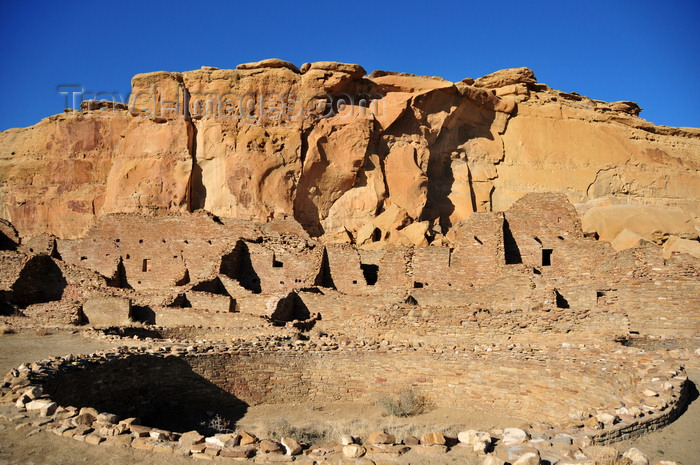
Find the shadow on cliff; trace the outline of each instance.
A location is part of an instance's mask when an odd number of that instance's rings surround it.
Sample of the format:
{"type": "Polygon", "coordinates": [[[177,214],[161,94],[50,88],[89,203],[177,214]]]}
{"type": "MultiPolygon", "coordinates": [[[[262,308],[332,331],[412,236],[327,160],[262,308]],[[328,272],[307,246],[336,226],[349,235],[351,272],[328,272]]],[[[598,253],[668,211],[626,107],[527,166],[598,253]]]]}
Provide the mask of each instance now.
{"type": "Polygon", "coordinates": [[[211,421],[215,414],[229,422],[227,428],[234,429],[236,422],[246,414],[248,404],[195,372],[184,359],[172,356],[163,358],[147,355],[135,355],[86,368],[74,368],[47,381],[44,389],[60,406],[93,407],[100,412],[109,412],[124,418],[135,417],[140,418],[143,425],[175,432],[197,430],[204,435],[219,432],[212,428],[211,421]]]}
{"type": "Polygon", "coordinates": [[[190,178],[190,212],[204,208],[207,194],[207,190],[203,182],[203,171],[197,160],[197,147],[196,143],[198,131],[195,124],[191,123],[192,129],[192,139],[193,141],[190,148],[192,159],[192,170],[190,178]]]}
{"type": "MultiPolygon", "coordinates": [[[[424,159],[420,165],[427,175],[427,199],[420,220],[436,221],[440,224],[442,231],[446,232],[452,225],[451,217],[457,208],[449,196],[453,191],[456,180],[453,165],[457,157],[461,157],[460,163],[467,163],[477,161],[487,155],[480,153],[470,153],[465,145],[470,140],[480,138],[490,141],[495,139],[491,128],[497,114],[494,110],[481,106],[462,95],[454,88],[436,90],[417,96],[413,102],[413,106],[420,109],[423,115],[447,114],[443,121],[431,124],[426,118],[417,119],[415,112],[406,111],[385,133],[398,139],[404,134],[423,134],[426,140],[429,152],[427,163],[424,159]]],[[[467,181],[470,195],[470,206],[473,211],[477,210],[476,196],[470,170],[467,181]]]]}
{"type": "Polygon", "coordinates": [[[309,150],[309,143],[308,141],[311,130],[307,130],[302,133],[301,155],[302,165],[302,170],[294,198],[294,217],[309,235],[313,237],[321,236],[325,232],[320,221],[320,213],[318,207],[314,201],[314,197],[319,198],[317,194],[319,182],[330,163],[322,144],[316,144],[319,156],[319,160],[312,163],[307,163],[307,157],[309,150]]]}

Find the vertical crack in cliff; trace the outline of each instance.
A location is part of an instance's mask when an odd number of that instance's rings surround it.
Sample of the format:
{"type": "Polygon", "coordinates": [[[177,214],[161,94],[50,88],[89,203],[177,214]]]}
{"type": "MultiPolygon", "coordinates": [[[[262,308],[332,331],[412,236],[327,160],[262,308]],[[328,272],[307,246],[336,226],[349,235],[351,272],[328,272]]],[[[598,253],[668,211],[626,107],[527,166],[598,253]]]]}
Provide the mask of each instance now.
{"type": "Polygon", "coordinates": [[[190,212],[204,208],[206,201],[206,189],[203,183],[203,176],[202,169],[197,160],[197,147],[198,129],[194,122],[189,118],[186,123],[192,135],[189,149],[192,161],[192,165],[191,170],[188,189],[189,189],[189,210],[190,212]]]}
{"type": "MultiPolygon", "coordinates": [[[[586,196],[590,199],[598,197],[597,195],[593,195],[591,191],[593,187],[599,180],[601,173],[605,172],[606,173],[614,170],[611,168],[602,168],[597,171],[593,181],[591,181],[586,189],[586,196]]],[[[611,185],[608,185],[608,194],[612,193],[611,185]]]]}

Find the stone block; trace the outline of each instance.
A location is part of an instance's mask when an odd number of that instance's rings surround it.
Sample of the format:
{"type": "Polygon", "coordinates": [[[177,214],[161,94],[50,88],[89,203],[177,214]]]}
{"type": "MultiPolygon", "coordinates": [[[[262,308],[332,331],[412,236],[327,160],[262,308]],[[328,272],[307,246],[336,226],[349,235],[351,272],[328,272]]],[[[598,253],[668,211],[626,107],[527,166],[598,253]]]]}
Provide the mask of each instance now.
{"type": "Polygon", "coordinates": [[[292,456],[301,454],[302,450],[301,445],[297,441],[292,438],[285,437],[281,439],[281,443],[285,450],[286,455],[292,456]]]}
{"type": "Polygon", "coordinates": [[[357,458],[362,457],[366,453],[366,449],[360,445],[354,444],[348,444],[343,447],[343,455],[347,458],[357,458]]]}
{"type": "Polygon", "coordinates": [[[90,444],[97,445],[104,441],[105,439],[99,435],[97,434],[91,433],[86,436],[85,441],[85,442],[90,444]]]}
{"type": "Polygon", "coordinates": [[[396,443],[396,439],[394,435],[382,431],[378,431],[370,434],[367,441],[368,444],[379,445],[384,444],[391,445],[396,443]]]}
{"type": "Polygon", "coordinates": [[[630,465],[649,465],[649,461],[647,457],[642,452],[635,448],[630,448],[623,454],[623,458],[630,460],[630,465]]]}
{"type": "Polygon", "coordinates": [[[247,446],[234,447],[230,448],[228,447],[223,449],[220,453],[220,457],[241,458],[249,458],[255,455],[255,448],[252,444],[247,446]]]}
{"type": "Polygon", "coordinates": [[[188,432],[183,433],[179,439],[179,443],[184,446],[190,446],[204,443],[206,438],[198,432],[193,430],[188,432]]]}
{"type": "Polygon", "coordinates": [[[255,443],[259,440],[253,435],[245,431],[241,431],[240,434],[240,438],[239,442],[240,446],[244,446],[255,443]]]}
{"type": "Polygon", "coordinates": [[[420,440],[421,444],[425,446],[440,445],[444,445],[446,442],[446,440],[442,433],[438,432],[434,432],[432,433],[428,433],[423,435],[420,440]]]}
{"type": "Polygon", "coordinates": [[[282,448],[279,443],[266,439],[261,441],[258,445],[258,452],[264,454],[282,454],[283,452],[282,448]]]}
{"type": "Polygon", "coordinates": [[[517,428],[504,428],[503,433],[502,444],[506,446],[511,445],[523,443],[529,439],[528,434],[524,430],[517,428]]]}

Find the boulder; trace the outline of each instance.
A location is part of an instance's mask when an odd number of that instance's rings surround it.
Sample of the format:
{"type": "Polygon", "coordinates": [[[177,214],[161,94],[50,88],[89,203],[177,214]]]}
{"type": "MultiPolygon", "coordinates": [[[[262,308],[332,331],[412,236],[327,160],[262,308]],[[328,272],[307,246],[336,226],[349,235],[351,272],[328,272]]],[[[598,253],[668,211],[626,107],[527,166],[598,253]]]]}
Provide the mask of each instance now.
{"type": "Polygon", "coordinates": [[[512,465],[540,465],[540,458],[539,453],[533,452],[528,452],[518,457],[514,462],[513,460],[512,465]]]}
{"type": "Polygon", "coordinates": [[[523,430],[518,428],[505,428],[503,431],[503,437],[500,443],[506,446],[524,443],[526,441],[529,439],[529,435],[523,430]]]}
{"type": "Polygon", "coordinates": [[[477,79],[475,81],[473,85],[476,87],[493,88],[497,88],[520,83],[530,84],[534,84],[536,80],[534,73],[531,69],[524,67],[519,68],[512,68],[500,70],[477,79]]]}
{"type": "Polygon", "coordinates": [[[293,456],[301,454],[302,448],[300,444],[295,439],[287,437],[283,437],[280,442],[283,447],[284,447],[286,455],[293,456]]]}
{"type": "Polygon", "coordinates": [[[367,441],[368,444],[379,445],[389,445],[396,444],[396,439],[394,435],[382,431],[378,431],[370,434],[367,441]]]}
{"type": "Polygon", "coordinates": [[[489,433],[483,431],[467,430],[467,431],[458,433],[458,440],[462,443],[470,444],[472,445],[481,442],[488,444],[492,443],[492,438],[489,433]]]}
{"type": "Polygon", "coordinates": [[[359,78],[367,74],[363,67],[357,64],[352,64],[329,61],[321,61],[319,62],[315,62],[310,64],[307,71],[312,70],[310,71],[316,70],[337,72],[349,74],[355,78],[359,78]]]}
{"type": "Polygon", "coordinates": [[[240,446],[244,446],[252,444],[255,444],[258,440],[255,436],[245,431],[242,430],[238,433],[240,434],[240,438],[239,442],[240,446]]]}
{"type": "Polygon", "coordinates": [[[663,255],[664,259],[669,259],[676,254],[687,254],[696,258],[700,258],[700,242],[697,240],[683,239],[672,234],[663,245],[663,255]]]}
{"type": "Polygon", "coordinates": [[[248,444],[250,445],[235,447],[225,448],[221,450],[220,455],[222,457],[227,457],[237,459],[242,459],[249,458],[255,455],[256,450],[253,444],[248,444]]]}
{"type": "Polygon", "coordinates": [[[190,447],[194,445],[201,444],[205,443],[205,437],[198,432],[199,431],[192,431],[186,432],[181,435],[178,441],[183,447],[190,447]]]}
{"type": "Polygon", "coordinates": [[[582,227],[585,235],[597,235],[600,240],[611,242],[625,229],[640,236],[648,241],[660,244],[672,235],[687,239],[697,239],[698,231],[695,227],[692,216],[682,208],[653,205],[613,205],[605,207],[595,207],[588,210],[582,218],[582,227]]]}
{"type": "Polygon", "coordinates": [[[446,440],[442,433],[438,432],[434,432],[432,433],[427,433],[421,436],[420,440],[421,444],[425,446],[442,445],[446,445],[446,440]]]}
{"type": "Polygon", "coordinates": [[[631,448],[624,452],[622,456],[630,461],[630,465],[649,465],[649,461],[645,454],[635,448],[631,448]]]}
{"type": "Polygon", "coordinates": [[[256,62],[246,63],[237,65],[236,69],[243,70],[265,69],[268,68],[272,69],[277,68],[285,68],[290,70],[296,73],[300,73],[300,70],[293,64],[289,62],[279,59],[273,58],[271,59],[267,59],[256,62]]]}
{"type": "Polygon", "coordinates": [[[365,448],[359,445],[355,444],[349,444],[342,447],[343,455],[347,458],[359,458],[363,456],[366,452],[365,448]]]}
{"type": "Polygon", "coordinates": [[[52,415],[55,411],[57,407],[57,404],[49,399],[36,399],[31,401],[25,405],[26,410],[29,411],[37,410],[42,411],[51,411],[46,415],[42,415],[45,416],[52,415]]]}
{"type": "Polygon", "coordinates": [[[429,223],[425,221],[423,222],[415,222],[402,229],[399,233],[401,237],[405,238],[408,244],[422,247],[428,245],[428,241],[427,236],[429,228],[429,223]]]}
{"type": "Polygon", "coordinates": [[[281,445],[274,441],[265,439],[259,442],[257,446],[259,452],[263,454],[283,454],[284,452],[281,445]]]}
{"type": "Polygon", "coordinates": [[[70,421],[76,426],[91,426],[95,421],[96,417],[89,413],[81,413],[75,417],[70,421]]]}
{"type": "Polygon", "coordinates": [[[611,242],[611,246],[618,252],[624,250],[632,248],[636,248],[653,243],[639,234],[625,227],[611,242]]]}

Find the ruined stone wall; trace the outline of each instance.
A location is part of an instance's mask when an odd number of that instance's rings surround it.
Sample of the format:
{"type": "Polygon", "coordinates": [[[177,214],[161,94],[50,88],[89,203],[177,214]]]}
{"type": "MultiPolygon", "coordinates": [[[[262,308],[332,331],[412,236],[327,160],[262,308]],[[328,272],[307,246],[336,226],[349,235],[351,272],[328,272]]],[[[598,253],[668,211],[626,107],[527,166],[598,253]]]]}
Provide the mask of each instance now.
{"type": "Polygon", "coordinates": [[[0,289],[9,290],[17,278],[27,260],[27,255],[9,251],[0,251],[0,289]]]}
{"type": "Polygon", "coordinates": [[[339,401],[373,402],[382,395],[392,395],[409,385],[439,406],[459,405],[517,416],[534,421],[549,421],[556,425],[577,422],[568,412],[586,418],[586,412],[610,412],[621,417],[620,422],[597,426],[592,434],[610,437],[613,431],[628,429],[627,434],[644,428],[644,423],[675,411],[675,403],[684,402],[680,392],[686,377],[670,364],[639,354],[636,349],[622,348],[601,358],[599,349],[568,346],[554,348],[534,347],[528,350],[512,351],[506,345],[493,345],[489,350],[477,349],[438,352],[424,349],[407,350],[399,346],[386,345],[375,350],[358,349],[345,345],[308,346],[302,342],[270,341],[264,344],[246,343],[227,346],[162,347],[154,350],[124,348],[119,352],[44,361],[41,370],[30,373],[32,383],[40,383],[47,394],[61,405],[90,406],[127,417],[137,415],[152,421],[172,420],[174,415],[194,416],[198,409],[239,409],[250,404],[300,402],[316,405],[339,401]]]}
{"type": "MultiPolygon", "coordinates": [[[[208,345],[126,348],[89,355],[57,357],[23,365],[5,375],[0,390],[0,401],[17,414],[12,420],[18,430],[30,425],[91,444],[103,443],[164,452],[180,452],[177,446],[192,437],[199,442],[205,439],[190,429],[201,429],[205,435],[213,434],[206,421],[215,413],[235,423],[245,413],[248,403],[217,386],[231,382],[246,396],[274,400],[278,394],[276,387],[286,382],[291,386],[293,399],[298,396],[313,405],[314,396],[330,392],[320,403],[335,399],[334,390],[356,399],[390,390],[405,382],[417,386],[424,395],[442,391],[442,381],[449,381],[449,392],[460,392],[458,406],[478,410],[480,402],[486,412],[498,412],[501,404],[507,404],[509,417],[525,416],[549,394],[546,405],[578,408],[567,415],[561,410],[557,412],[559,421],[539,423],[549,412],[535,411],[536,419],[523,435],[567,438],[591,456],[585,445],[634,437],[667,424],[679,416],[690,400],[692,391],[685,372],[674,363],[658,359],[660,353],[644,354],[633,348],[621,347],[602,361],[599,347],[563,346],[555,350],[562,358],[552,358],[547,347],[532,347],[527,351],[511,352],[509,346],[492,345],[493,349],[443,354],[427,351],[406,351],[396,346],[385,346],[377,352],[392,360],[401,355],[403,361],[415,358],[419,361],[416,371],[408,364],[383,365],[358,377],[354,368],[364,367],[367,352],[359,351],[360,366],[351,368],[347,374],[354,387],[343,389],[335,385],[335,371],[317,391],[313,375],[304,379],[290,374],[311,364],[319,368],[337,366],[350,353],[359,353],[348,345],[316,345],[299,341],[292,343],[274,338],[266,341],[225,347],[208,345]],[[480,363],[480,370],[434,374],[420,360],[447,359],[447,367],[460,370],[472,361],[480,363]],[[481,389],[470,397],[470,388],[488,385],[498,392],[505,383],[520,398],[518,403],[500,397],[495,405],[487,405],[490,389],[481,389]],[[257,364],[255,354],[285,362],[278,371],[273,372],[257,364]],[[548,381],[519,377],[523,363],[531,375],[536,367],[548,381]],[[613,388],[602,395],[594,391],[602,385],[613,388]],[[604,403],[578,407],[576,401],[604,403]],[[213,362],[218,359],[232,362],[227,366],[213,362]],[[134,416],[140,417],[146,425],[139,425],[134,416]],[[190,431],[181,436],[170,431],[190,431]],[[243,373],[234,370],[242,367],[250,370],[243,373]],[[376,377],[387,372],[392,378],[376,377]]],[[[189,451],[196,459],[218,455],[245,458],[252,454],[237,454],[242,449],[226,445],[208,450],[225,435],[217,434],[198,449],[189,451]]],[[[271,456],[258,450],[264,461],[271,456]]],[[[315,455],[313,445],[307,453],[315,455]]],[[[440,456],[445,450],[430,453],[440,456]]]]}
{"type": "Polygon", "coordinates": [[[381,249],[376,251],[360,251],[361,259],[361,267],[365,280],[368,284],[374,282],[373,286],[378,289],[384,291],[396,291],[412,287],[413,261],[414,247],[399,246],[381,249]]]}
{"type": "Polygon", "coordinates": [[[414,386],[439,406],[468,405],[478,409],[480,405],[519,416],[556,420],[563,413],[583,406],[603,406],[632,388],[635,375],[622,366],[605,365],[611,378],[602,379],[577,367],[575,362],[528,360],[515,357],[502,358],[494,354],[487,356],[412,353],[410,355],[381,350],[372,352],[358,351],[315,352],[300,354],[276,352],[241,351],[236,354],[186,357],[194,371],[248,403],[323,402],[358,400],[373,402],[381,395],[393,394],[408,386],[414,386]]]}
{"type": "Polygon", "coordinates": [[[450,266],[453,270],[451,279],[453,286],[457,284],[460,288],[465,288],[477,283],[486,283],[490,282],[503,273],[503,267],[505,263],[503,239],[503,215],[496,213],[476,213],[462,224],[455,228],[454,236],[450,236],[455,246],[450,259],[450,266]]]}
{"type": "MultiPolygon", "coordinates": [[[[55,241],[49,236],[39,236],[20,246],[21,250],[38,249],[61,257],[57,265],[102,274],[112,288],[69,287],[64,299],[82,303],[86,297],[115,295],[131,299],[134,306],[150,313],[144,321],[167,325],[240,326],[235,316],[216,316],[211,311],[231,309],[249,315],[266,316],[266,302],[275,295],[316,287],[320,295],[302,295],[309,312],[323,316],[322,328],[343,333],[346,322],[367,327],[367,332],[378,337],[392,328],[367,320],[370,311],[388,312],[393,306],[414,303],[418,313],[442,314],[450,306],[501,313],[515,312],[520,332],[531,327],[546,330],[548,317],[538,314],[541,325],[523,321],[527,312],[560,309],[574,312],[563,321],[577,321],[580,312],[597,312],[597,321],[607,333],[623,333],[633,319],[633,326],[666,334],[675,329],[691,333],[696,328],[694,295],[698,295],[697,278],[700,274],[694,258],[677,253],[664,260],[658,247],[650,245],[617,253],[609,244],[583,237],[576,213],[563,195],[527,195],[506,213],[476,213],[450,230],[447,246],[354,247],[350,244],[321,244],[309,238],[293,220],[286,219],[263,225],[218,219],[209,215],[150,217],[135,215],[114,215],[106,217],[82,239],[55,241]],[[352,296],[369,296],[368,304],[353,301],[352,296]],[[185,302],[188,291],[197,302],[185,302]],[[513,260],[513,250],[517,250],[519,260],[513,260]],[[683,327],[683,314],[690,324],[683,327]]],[[[19,259],[23,252],[4,251],[7,291],[14,285],[26,264],[19,259]]],[[[456,336],[464,321],[438,319],[419,324],[418,332],[431,326],[435,335],[456,336]]],[[[87,276],[74,282],[91,282],[98,275],[87,276]]],[[[23,306],[39,303],[32,299],[17,303],[23,306]]],[[[399,318],[387,320],[401,327],[399,318]]],[[[563,329],[554,323],[554,332],[563,329]]],[[[64,298],[57,293],[51,299],[64,298]]]]}
{"type": "Polygon", "coordinates": [[[326,250],[332,283],[337,290],[344,293],[354,295],[366,293],[371,289],[368,285],[362,272],[360,256],[357,250],[350,245],[338,244],[327,245],[326,250]]]}
{"type": "Polygon", "coordinates": [[[216,274],[223,255],[234,247],[237,240],[249,229],[234,226],[224,227],[206,215],[193,215],[189,217],[146,217],[135,215],[116,215],[107,217],[82,239],[58,241],[58,251],[66,262],[87,267],[107,277],[125,279],[121,286],[129,286],[135,289],[165,288],[206,279],[216,274]]]}
{"type": "Polygon", "coordinates": [[[194,427],[208,409],[216,408],[219,413],[229,413],[245,407],[245,403],[215,385],[192,370],[185,360],[177,357],[160,358],[144,354],[112,359],[105,363],[91,364],[84,368],[68,368],[49,380],[44,385],[45,392],[61,405],[71,405],[77,407],[93,407],[99,410],[116,414],[123,418],[138,417],[146,424],[174,431],[185,431],[194,427]]]}
{"type": "Polygon", "coordinates": [[[554,420],[561,419],[563,413],[587,408],[605,408],[634,389],[637,379],[633,371],[615,362],[593,362],[596,369],[584,370],[577,361],[541,360],[527,355],[498,353],[461,354],[403,353],[388,349],[375,352],[339,350],[301,353],[293,351],[258,350],[242,347],[219,353],[201,354],[162,358],[146,355],[134,355],[72,370],[68,369],[45,384],[47,392],[62,405],[91,406],[128,417],[137,414],[154,418],[157,412],[166,413],[167,408],[212,408],[205,402],[217,398],[228,401],[227,408],[242,402],[249,404],[299,402],[317,404],[339,401],[375,402],[381,395],[390,395],[412,385],[438,406],[465,405],[478,409],[480,405],[492,411],[499,411],[522,417],[554,420]]]}
{"type": "Polygon", "coordinates": [[[274,293],[287,291],[297,288],[309,287],[314,285],[321,267],[323,248],[317,247],[310,249],[305,242],[295,247],[284,244],[249,244],[251,265],[260,279],[261,292],[268,293],[274,293]]]}

